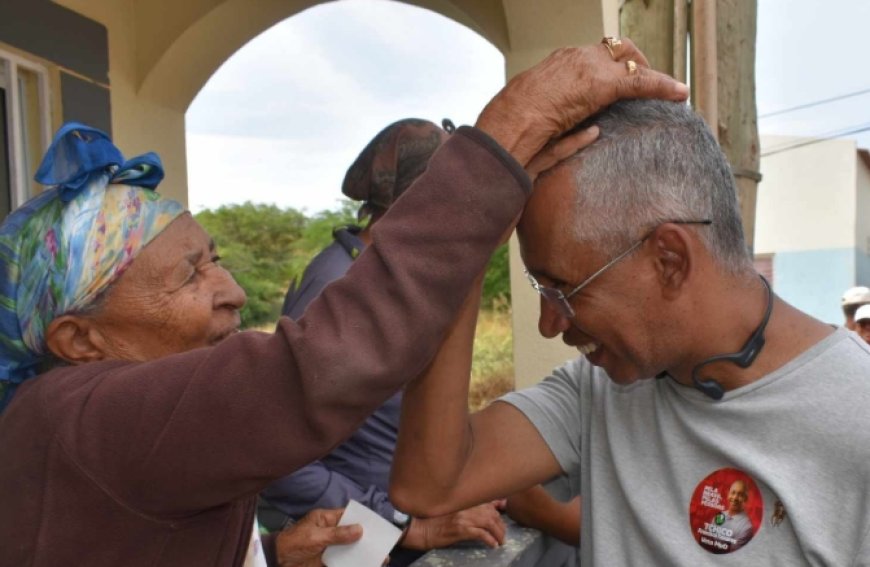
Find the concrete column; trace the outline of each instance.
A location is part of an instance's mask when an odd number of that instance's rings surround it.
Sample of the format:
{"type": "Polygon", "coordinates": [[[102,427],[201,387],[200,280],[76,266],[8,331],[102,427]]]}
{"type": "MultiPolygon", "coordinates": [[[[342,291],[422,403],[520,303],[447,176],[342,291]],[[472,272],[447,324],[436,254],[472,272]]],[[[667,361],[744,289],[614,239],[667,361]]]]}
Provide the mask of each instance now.
{"type": "MultiPolygon", "coordinates": [[[[618,35],[618,0],[544,0],[537,2],[522,0],[504,0],[503,4],[509,33],[510,49],[504,52],[508,79],[540,61],[556,48],[571,45],[580,45],[598,42],[604,35],[618,35]]],[[[536,331],[539,308],[539,297],[530,287],[524,274],[517,241],[515,237],[510,241],[510,268],[513,320],[515,383],[517,388],[526,387],[538,382],[555,367],[579,355],[575,349],[570,349],[557,339],[546,340],[536,331]]]]}

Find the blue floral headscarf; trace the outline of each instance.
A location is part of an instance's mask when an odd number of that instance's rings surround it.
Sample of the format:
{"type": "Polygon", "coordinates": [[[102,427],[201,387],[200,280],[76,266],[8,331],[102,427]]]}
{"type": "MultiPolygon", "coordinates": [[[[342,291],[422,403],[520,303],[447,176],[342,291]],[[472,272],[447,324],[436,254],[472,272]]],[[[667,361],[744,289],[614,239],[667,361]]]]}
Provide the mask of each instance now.
{"type": "Polygon", "coordinates": [[[49,323],[58,316],[87,308],[129,265],[140,250],[185,210],[180,203],[160,196],[153,190],[164,176],[159,156],[150,153],[126,161],[104,132],[76,123],[68,123],[59,129],[34,178],[50,188],[14,211],[0,226],[0,412],[7,405],[18,384],[38,373],[38,367],[48,354],[44,334],[49,323]]]}

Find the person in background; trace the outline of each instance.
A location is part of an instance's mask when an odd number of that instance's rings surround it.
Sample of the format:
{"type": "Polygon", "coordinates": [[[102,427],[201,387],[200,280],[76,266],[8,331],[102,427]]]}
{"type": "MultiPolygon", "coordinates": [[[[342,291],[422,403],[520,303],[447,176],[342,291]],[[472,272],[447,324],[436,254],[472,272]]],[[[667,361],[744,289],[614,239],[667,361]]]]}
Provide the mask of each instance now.
{"type": "Polygon", "coordinates": [[[870,343],[870,304],[865,304],[858,308],[854,316],[856,328],[856,332],[867,342],[870,343]]]}
{"type": "Polygon", "coordinates": [[[841,299],[841,305],[844,315],[845,321],[844,326],[850,330],[857,330],[855,315],[857,310],[864,305],[870,304],[870,288],[863,286],[857,286],[848,289],[841,299]]]}
{"type": "MultiPolygon", "coordinates": [[[[270,518],[273,527],[281,527],[287,519],[298,520],[314,508],[342,508],[355,499],[405,531],[399,547],[390,554],[392,566],[407,565],[428,549],[447,546],[459,541],[477,539],[493,547],[503,542],[505,530],[496,503],[487,503],[437,518],[411,518],[394,507],[388,497],[388,483],[398,431],[402,395],[400,391],[376,410],[347,441],[319,460],[273,483],[261,493],[261,518],[270,518]]],[[[360,221],[369,220],[365,227],[340,227],[333,232],[334,242],[314,257],[299,282],[291,285],[284,303],[283,314],[299,320],[308,305],[328,284],[342,276],[371,242],[371,230],[392,205],[425,170],[430,158],[449,135],[432,122],[408,117],[388,125],[370,141],[348,169],[342,185],[342,194],[361,203],[358,215],[360,221]]]]}

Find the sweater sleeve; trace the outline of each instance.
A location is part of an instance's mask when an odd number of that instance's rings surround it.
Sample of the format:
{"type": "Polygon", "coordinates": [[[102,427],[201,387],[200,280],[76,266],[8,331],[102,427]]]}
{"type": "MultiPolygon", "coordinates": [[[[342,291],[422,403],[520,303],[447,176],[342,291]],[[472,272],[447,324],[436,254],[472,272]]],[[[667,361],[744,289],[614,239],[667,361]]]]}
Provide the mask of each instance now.
{"type": "Polygon", "coordinates": [[[476,277],[524,205],[531,186],[523,169],[483,132],[463,126],[435,153],[427,170],[372,229],[373,242],[353,264],[347,275],[326,288],[297,323],[282,316],[275,333],[242,332],[217,345],[142,363],[100,362],[55,371],[39,380],[62,380],[50,396],[43,392],[45,415],[58,415],[58,440],[71,459],[105,491],[128,507],[150,516],[179,517],[256,493],[267,484],[320,458],[352,433],[366,417],[427,366],[476,277]]]}

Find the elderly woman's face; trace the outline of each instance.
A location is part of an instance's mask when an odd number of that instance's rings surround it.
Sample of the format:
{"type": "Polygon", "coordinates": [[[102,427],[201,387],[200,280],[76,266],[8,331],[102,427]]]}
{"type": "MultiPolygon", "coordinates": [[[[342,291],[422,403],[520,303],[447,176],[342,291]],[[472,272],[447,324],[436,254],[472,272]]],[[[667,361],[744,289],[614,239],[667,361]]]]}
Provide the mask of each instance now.
{"type": "Polygon", "coordinates": [[[226,270],[218,264],[213,240],[188,213],[176,219],[159,235],[142,250],[127,270],[110,290],[102,306],[92,317],[106,343],[106,357],[130,360],[147,360],[215,344],[238,330],[240,322],[239,310],[245,303],[245,293],[226,270]]]}

